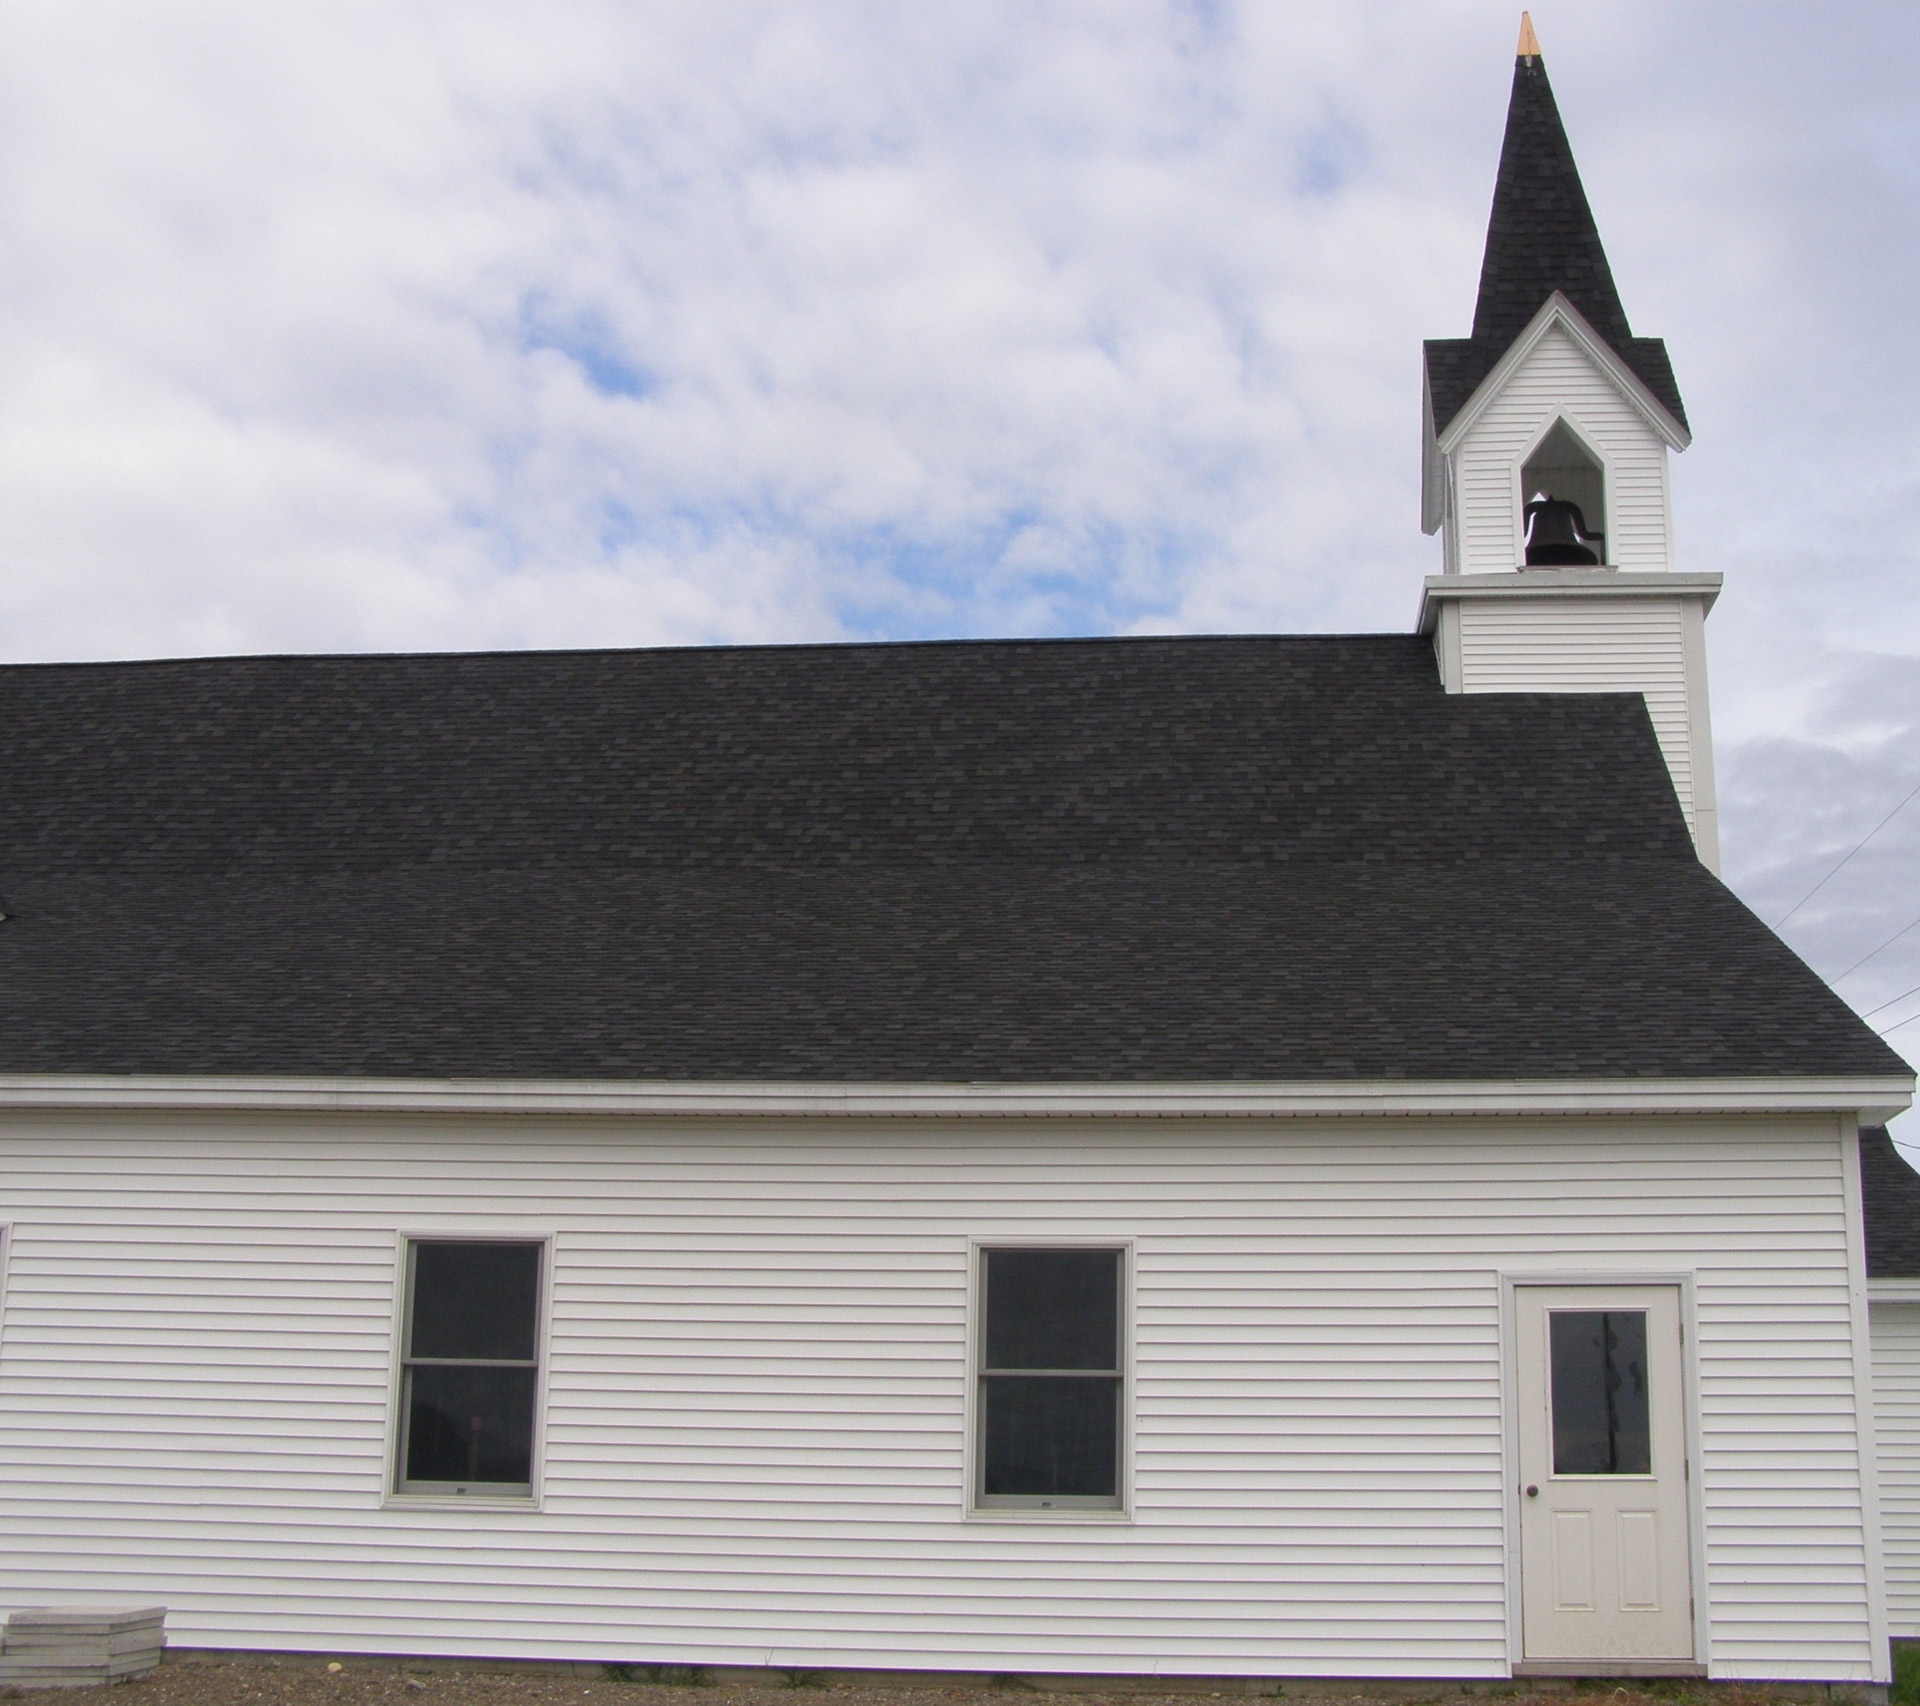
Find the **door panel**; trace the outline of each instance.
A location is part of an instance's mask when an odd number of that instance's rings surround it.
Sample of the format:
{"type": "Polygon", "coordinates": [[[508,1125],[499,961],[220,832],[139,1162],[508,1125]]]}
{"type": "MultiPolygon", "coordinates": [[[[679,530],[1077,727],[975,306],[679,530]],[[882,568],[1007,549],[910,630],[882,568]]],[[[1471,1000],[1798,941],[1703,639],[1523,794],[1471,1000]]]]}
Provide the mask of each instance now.
{"type": "Polygon", "coordinates": [[[1518,1339],[1522,1649],[1525,1660],[1685,1661],[1694,1655],[1679,1294],[1674,1286],[1520,1286],[1515,1289],[1518,1339]]]}
{"type": "Polygon", "coordinates": [[[1619,1602],[1623,1610],[1654,1612],[1659,1611],[1659,1525],[1648,1512],[1623,1510],[1618,1517],[1618,1552],[1620,1575],[1619,1602]]]}
{"type": "Polygon", "coordinates": [[[1557,1511],[1552,1514],[1554,1581],[1553,1607],[1557,1611],[1592,1611],[1592,1542],[1590,1513],[1583,1511],[1557,1511]]]}

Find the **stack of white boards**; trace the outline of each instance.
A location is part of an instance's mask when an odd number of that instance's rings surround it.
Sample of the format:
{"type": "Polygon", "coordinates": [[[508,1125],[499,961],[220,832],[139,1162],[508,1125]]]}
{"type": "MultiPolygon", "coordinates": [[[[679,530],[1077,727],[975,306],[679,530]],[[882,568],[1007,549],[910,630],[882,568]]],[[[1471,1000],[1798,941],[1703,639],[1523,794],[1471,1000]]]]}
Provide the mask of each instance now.
{"type": "Polygon", "coordinates": [[[16,1611],[7,1616],[0,1637],[0,1685],[33,1688],[92,1685],[123,1681],[154,1669],[160,1663],[165,1612],[164,1607],[112,1607],[83,1609],[42,1608],[16,1611]]]}

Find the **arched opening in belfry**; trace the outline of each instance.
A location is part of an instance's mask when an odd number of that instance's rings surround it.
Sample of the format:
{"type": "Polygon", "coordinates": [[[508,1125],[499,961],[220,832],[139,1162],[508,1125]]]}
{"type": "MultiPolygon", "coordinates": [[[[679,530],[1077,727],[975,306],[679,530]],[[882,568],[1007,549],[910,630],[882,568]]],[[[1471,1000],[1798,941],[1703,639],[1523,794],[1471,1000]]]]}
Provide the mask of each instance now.
{"type": "Polygon", "coordinates": [[[1607,562],[1605,473],[1601,463],[1562,418],[1543,437],[1523,467],[1521,475],[1526,566],[1600,566],[1607,562]]]}

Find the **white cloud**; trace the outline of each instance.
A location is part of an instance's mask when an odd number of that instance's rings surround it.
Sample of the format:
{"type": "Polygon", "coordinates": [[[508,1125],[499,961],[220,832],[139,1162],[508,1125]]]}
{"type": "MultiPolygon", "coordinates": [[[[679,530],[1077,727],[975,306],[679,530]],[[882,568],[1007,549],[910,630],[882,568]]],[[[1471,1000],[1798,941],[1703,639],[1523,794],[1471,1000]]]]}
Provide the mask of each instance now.
{"type": "Polygon", "coordinates": [[[30,12],[16,66],[4,239],[29,260],[11,287],[0,430],[39,449],[0,478],[8,582],[0,641],[16,657],[237,646],[466,643],[472,587],[493,575],[574,587],[591,571],[632,583],[613,636],[597,600],[579,607],[591,638],[720,638],[1035,623],[1048,628],[1270,623],[1285,612],[1363,615],[1350,595],[1328,605],[1320,563],[1422,550],[1401,535],[1410,472],[1378,442],[1409,420],[1418,299],[1399,289],[1408,237],[1436,221],[1417,193],[1378,172],[1363,35],[1317,23],[1137,4],[1129,8],[986,8],[954,17],[856,7],[352,9],[271,22],[240,6],[30,12]],[[729,608],[650,595],[692,532],[735,560],[729,608]],[[810,588],[763,570],[796,554],[813,565],[810,588]]]}

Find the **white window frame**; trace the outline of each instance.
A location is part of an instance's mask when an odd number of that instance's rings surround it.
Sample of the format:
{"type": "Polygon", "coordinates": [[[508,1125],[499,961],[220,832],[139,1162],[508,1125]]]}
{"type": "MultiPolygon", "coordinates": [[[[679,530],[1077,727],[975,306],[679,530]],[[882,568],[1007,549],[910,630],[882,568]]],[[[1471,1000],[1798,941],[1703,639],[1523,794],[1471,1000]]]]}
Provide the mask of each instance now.
{"type": "Polygon", "coordinates": [[[383,1505],[406,1507],[482,1508],[503,1511],[536,1511],[541,1504],[550,1362],[550,1320],[556,1241],[551,1231],[492,1225],[480,1227],[463,1226],[404,1231],[396,1234],[388,1416],[383,1473],[383,1505]],[[407,1350],[412,1299],[413,1249],[423,1243],[534,1245],[540,1247],[540,1269],[535,1304],[535,1381],[528,1484],[525,1489],[478,1482],[465,1489],[458,1483],[406,1484],[403,1471],[407,1432],[406,1400],[407,1350]]]}
{"type": "Polygon", "coordinates": [[[1022,1522],[1131,1522],[1133,1509],[1135,1322],[1136,1257],[1133,1239],[1120,1236],[1054,1235],[1023,1229],[1001,1236],[971,1238],[968,1251],[968,1342],[963,1511],[968,1520],[1022,1522]],[[989,1499],[980,1491],[984,1467],[982,1403],[986,1322],[986,1253],[993,1250],[1111,1251],[1119,1257],[1117,1338],[1120,1363],[1115,1497],[1063,1496],[1042,1500],[1039,1496],[997,1495],[989,1499]]]}

